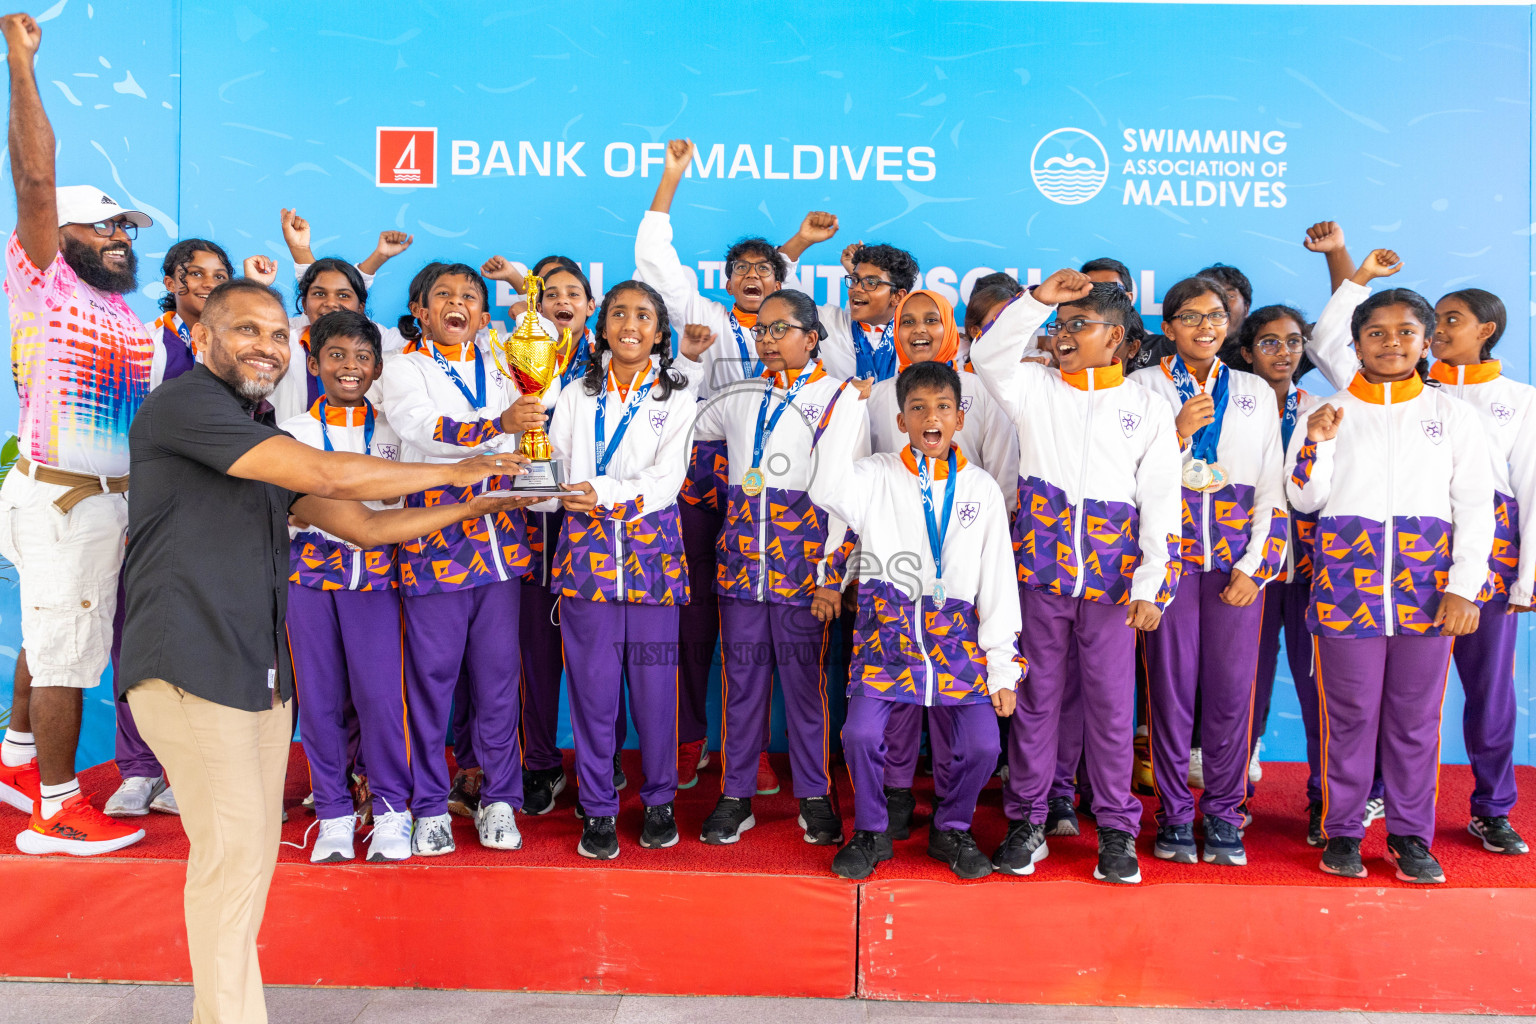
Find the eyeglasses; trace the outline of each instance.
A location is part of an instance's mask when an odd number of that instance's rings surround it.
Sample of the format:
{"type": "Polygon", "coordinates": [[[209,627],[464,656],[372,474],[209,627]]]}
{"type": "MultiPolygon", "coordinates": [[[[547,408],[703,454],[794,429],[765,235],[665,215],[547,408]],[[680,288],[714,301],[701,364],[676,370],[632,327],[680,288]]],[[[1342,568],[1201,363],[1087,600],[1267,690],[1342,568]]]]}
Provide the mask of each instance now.
{"type": "Polygon", "coordinates": [[[751,332],[755,340],[761,341],[765,334],[776,340],[782,340],[791,329],[802,331],[806,329],[801,325],[793,324],[782,320],[778,320],[766,325],[756,325],[751,328],[751,332]]]}
{"type": "Polygon", "coordinates": [[[738,260],[731,264],[729,270],[731,276],[755,276],[759,278],[773,278],[775,274],[775,265],[770,262],[749,262],[738,260]]]}
{"type": "Polygon", "coordinates": [[[90,225],[96,234],[103,237],[110,237],[120,229],[128,240],[135,240],[138,232],[138,225],[128,221],[108,220],[94,223],[90,225]]]}
{"type": "Polygon", "coordinates": [[[1261,353],[1272,356],[1281,353],[1282,347],[1287,353],[1298,354],[1305,350],[1305,341],[1300,338],[1279,339],[1275,338],[1268,338],[1255,343],[1254,347],[1261,353]]]}
{"type": "Polygon", "coordinates": [[[1230,322],[1230,314],[1224,310],[1203,314],[1191,312],[1178,314],[1170,319],[1190,328],[1199,328],[1203,322],[1208,322],[1213,326],[1223,326],[1230,322]]]}
{"type": "Polygon", "coordinates": [[[1120,326],[1111,322],[1102,321],[1083,318],[1072,318],[1066,321],[1056,320],[1047,325],[1045,329],[1047,334],[1051,336],[1058,336],[1064,332],[1070,335],[1075,335],[1083,330],[1087,325],[1096,324],[1110,326],[1120,326]]]}
{"type": "Polygon", "coordinates": [[[874,291],[883,286],[888,287],[893,286],[894,282],[872,275],[861,277],[849,275],[843,279],[849,288],[859,285],[866,291],[874,291]]]}

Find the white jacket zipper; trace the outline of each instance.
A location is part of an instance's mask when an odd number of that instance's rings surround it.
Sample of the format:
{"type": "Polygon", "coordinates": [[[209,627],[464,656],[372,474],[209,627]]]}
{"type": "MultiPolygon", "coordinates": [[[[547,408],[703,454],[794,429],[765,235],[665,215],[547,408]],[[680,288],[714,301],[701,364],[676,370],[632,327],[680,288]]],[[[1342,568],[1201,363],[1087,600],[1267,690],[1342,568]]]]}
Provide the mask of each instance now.
{"type": "Polygon", "coordinates": [[[1396,545],[1395,532],[1395,516],[1393,506],[1395,486],[1395,418],[1393,412],[1392,381],[1383,383],[1383,407],[1385,412],[1387,441],[1386,464],[1388,474],[1386,500],[1387,506],[1384,521],[1383,568],[1384,630],[1387,637],[1395,636],[1395,613],[1393,605],[1393,589],[1395,578],[1396,545]]]}
{"type": "Polygon", "coordinates": [[[354,549],[352,553],[352,570],[351,579],[347,588],[349,590],[357,590],[361,582],[362,562],[362,553],[361,549],[354,549]]]}
{"type": "Polygon", "coordinates": [[[1087,374],[1087,412],[1084,423],[1078,487],[1078,503],[1074,511],[1072,540],[1076,574],[1072,596],[1080,598],[1085,588],[1085,567],[1082,552],[1082,541],[1084,513],[1083,504],[1086,496],[1092,426],[1095,404],[1095,379],[1093,369],[1088,369],[1087,374]]]}
{"type": "Polygon", "coordinates": [[[623,541],[624,531],[624,522],[616,521],[613,525],[613,543],[615,566],[615,601],[623,602],[626,596],[623,541]]]}

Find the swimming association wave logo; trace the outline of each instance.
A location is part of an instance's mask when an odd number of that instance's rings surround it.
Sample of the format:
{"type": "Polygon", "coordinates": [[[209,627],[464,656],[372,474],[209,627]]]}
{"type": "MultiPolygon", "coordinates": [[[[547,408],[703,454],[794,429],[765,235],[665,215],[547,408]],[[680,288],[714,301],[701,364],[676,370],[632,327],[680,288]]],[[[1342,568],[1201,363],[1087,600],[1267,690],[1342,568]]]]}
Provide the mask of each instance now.
{"type": "Polygon", "coordinates": [[[1037,144],[1031,156],[1031,172],[1035,185],[1044,196],[1057,204],[1076,205],[1089,201],[1099,193],[1107,182],[1109,160],[1102,143],[1092,134],[1078,128],[1061,128],[1046,134],[1037,144]]]}

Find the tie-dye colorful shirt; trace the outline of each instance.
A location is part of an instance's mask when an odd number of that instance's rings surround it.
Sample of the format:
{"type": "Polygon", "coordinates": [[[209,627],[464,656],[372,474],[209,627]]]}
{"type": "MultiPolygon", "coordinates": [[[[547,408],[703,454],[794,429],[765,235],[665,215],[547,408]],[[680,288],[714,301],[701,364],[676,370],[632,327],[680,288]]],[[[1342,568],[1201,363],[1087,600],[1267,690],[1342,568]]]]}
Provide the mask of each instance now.
{"type": "Polygon", "coordinates": [[[128,426],[150,390],[154,340],[120,295],[103,292],[83,282],[59,253],[45,270],[37,269],[13,231],[8,243],[5,288],[10,304],[13,374],[19,395],[21,452],[30,461],[74,472],[113,477],[129,473],[128,426]]]}

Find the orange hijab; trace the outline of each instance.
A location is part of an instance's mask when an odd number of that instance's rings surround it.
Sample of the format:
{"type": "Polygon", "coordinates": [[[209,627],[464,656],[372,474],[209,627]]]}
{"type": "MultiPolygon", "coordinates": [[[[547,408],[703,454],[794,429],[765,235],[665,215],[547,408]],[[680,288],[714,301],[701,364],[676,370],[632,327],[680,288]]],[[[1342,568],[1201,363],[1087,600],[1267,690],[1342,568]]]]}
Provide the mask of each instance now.
{"type": "MultiPolygon", "coordinates": [[[[935,361],[951,364],[958,354],[960,335],[952,307],[940,294],[929,290],[915,290],[908,293],[898,304],[893,319],[893,330],[898,338],[902,314],[907,303],[915,296],[925,296],[936,306],[943,325],[942,335],[937,344],[933,357],[935,361]]],[[[911,363],[899,340],[897,340],[898,370],[904,370],[911,363]]]]}

